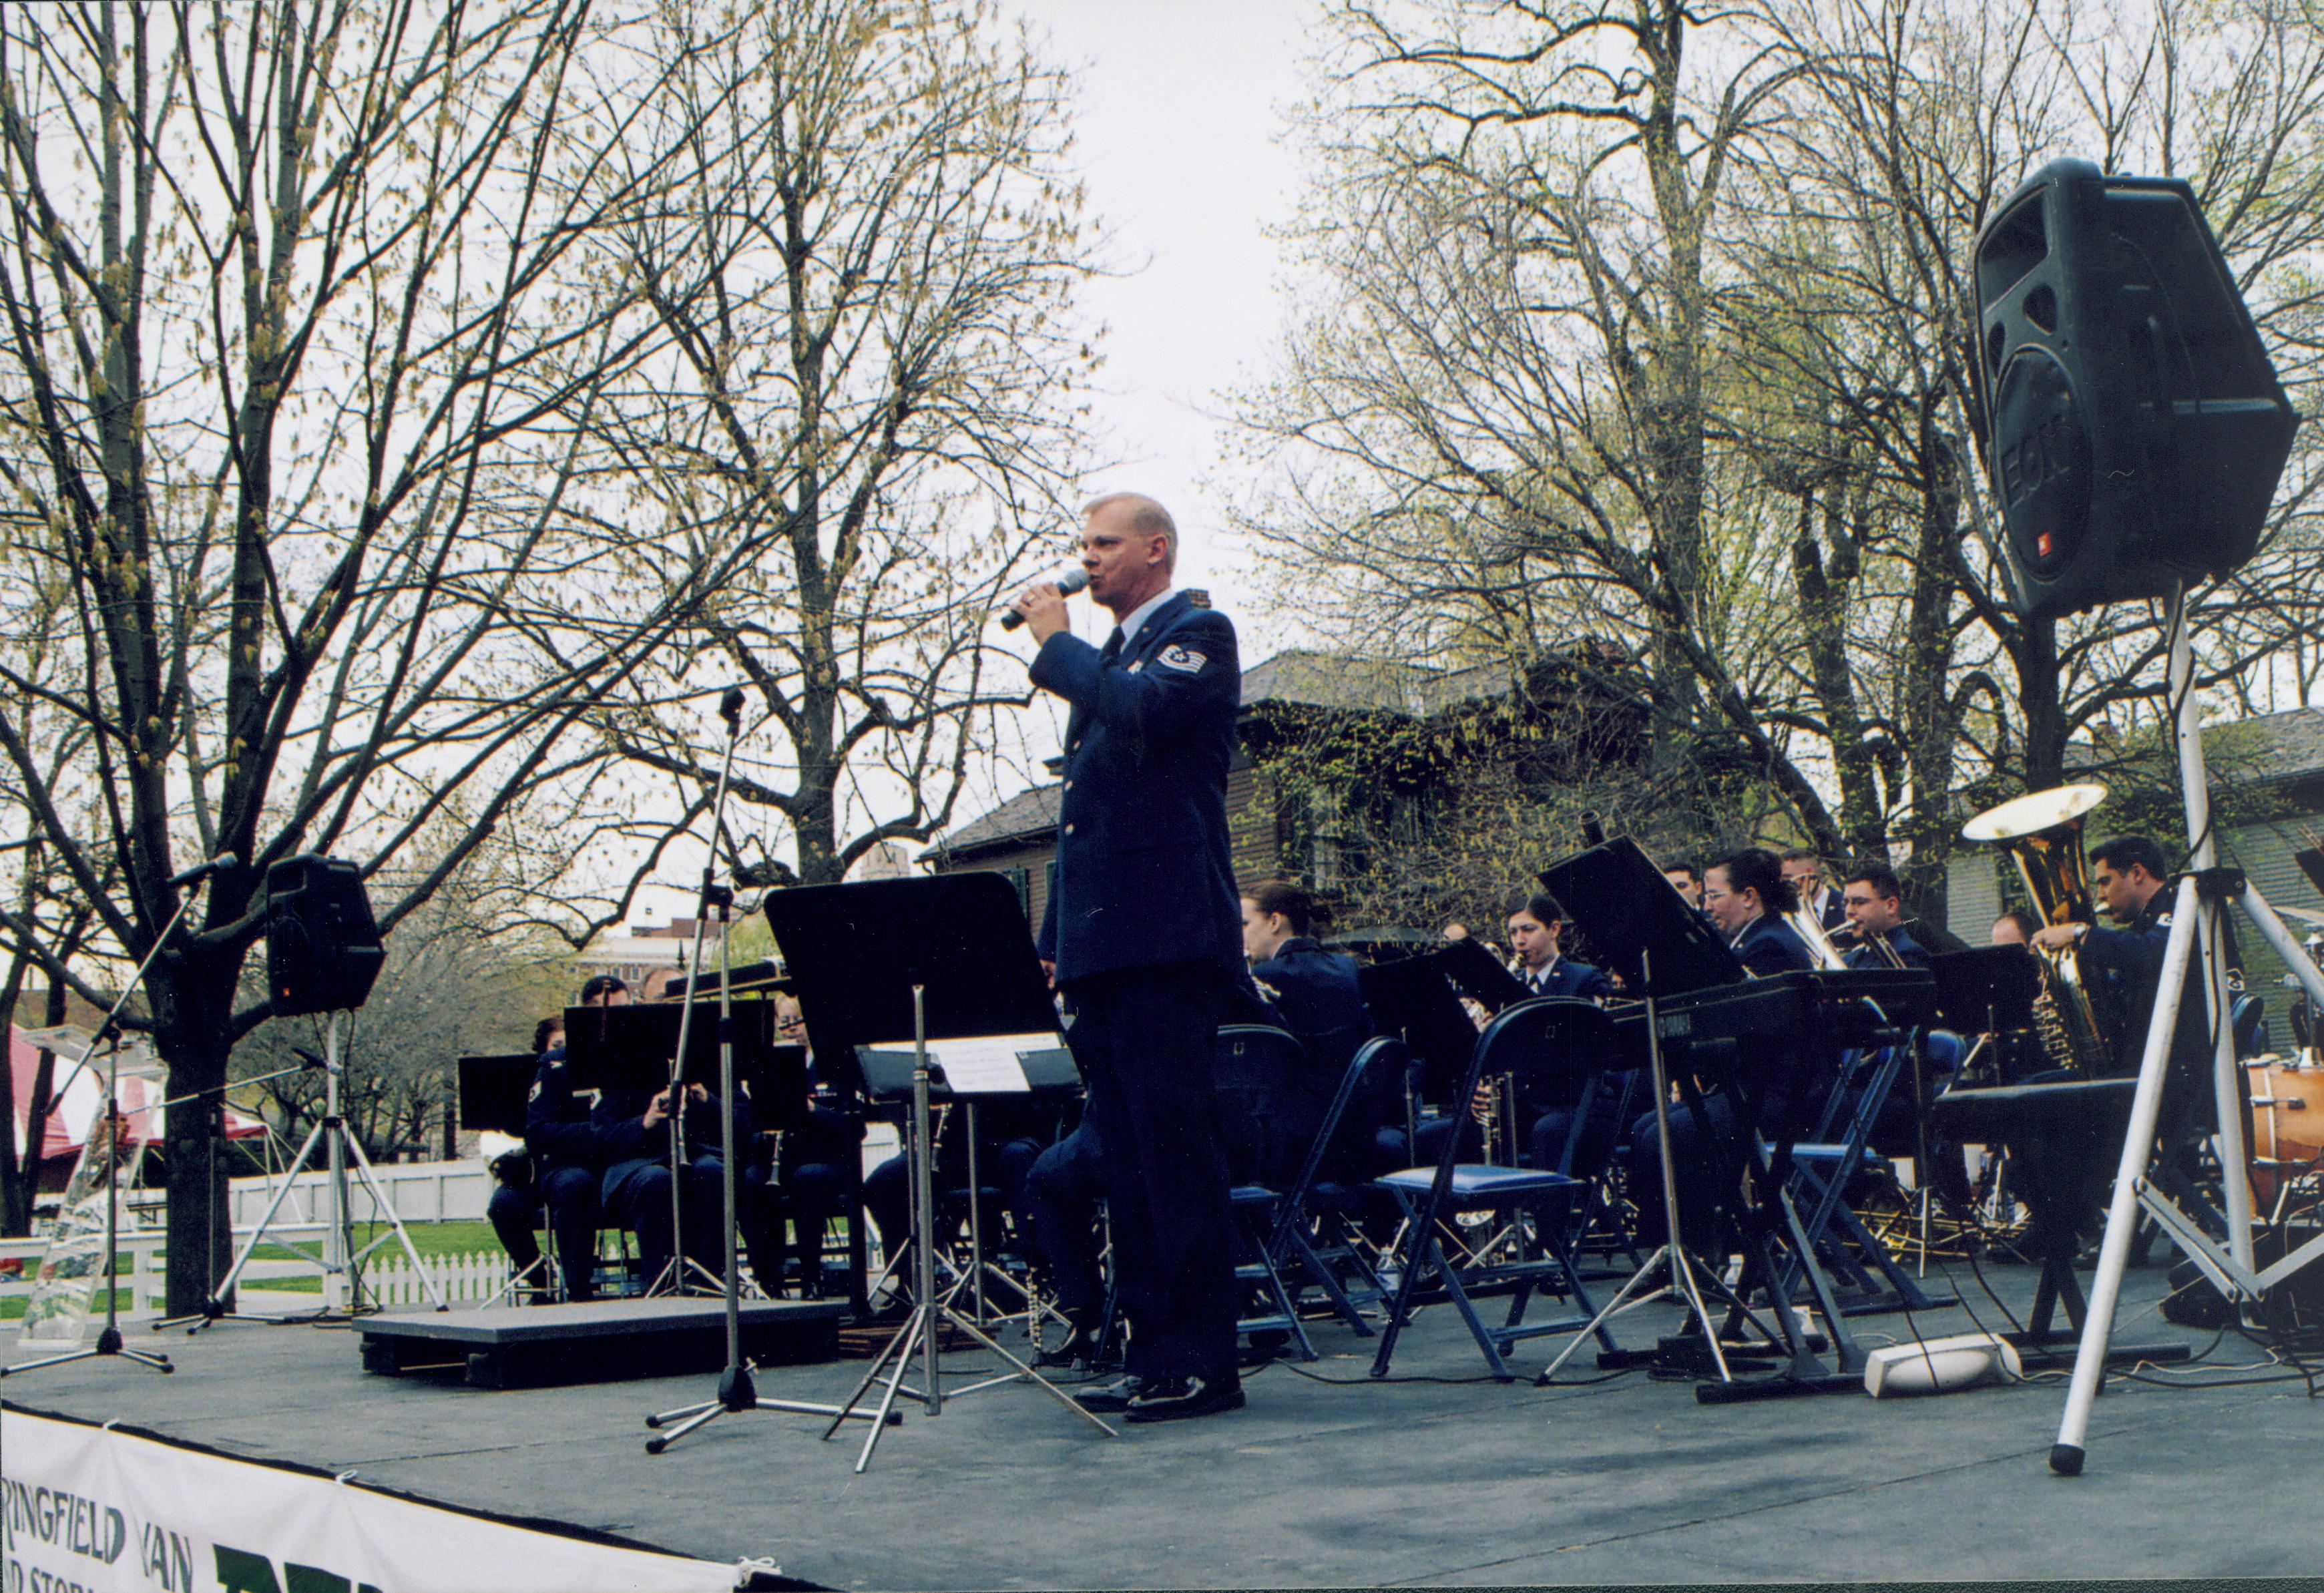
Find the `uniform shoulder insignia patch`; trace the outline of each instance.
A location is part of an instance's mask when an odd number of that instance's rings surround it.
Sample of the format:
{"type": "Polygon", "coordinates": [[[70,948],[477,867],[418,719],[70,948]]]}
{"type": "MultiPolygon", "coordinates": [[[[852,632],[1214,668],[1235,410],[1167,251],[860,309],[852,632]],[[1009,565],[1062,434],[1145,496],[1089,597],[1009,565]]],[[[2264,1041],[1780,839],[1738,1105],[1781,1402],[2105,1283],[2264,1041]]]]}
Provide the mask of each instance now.
{"type": "Polygon", "coordinates": [[[1186,589],[1185,594],[1190,605],[1199,609],[1209,609],[1213,607],[1211,596],[1205,589],[1186,589]]]}
{"type": "Polygon", "coordinates": [[[1155,656],[1154,661],[1164,668],[1191,674],[1201,672],[1207,661],[1204,654],[1183,644],[1174,644],[1164,649],[1155,656]]]}

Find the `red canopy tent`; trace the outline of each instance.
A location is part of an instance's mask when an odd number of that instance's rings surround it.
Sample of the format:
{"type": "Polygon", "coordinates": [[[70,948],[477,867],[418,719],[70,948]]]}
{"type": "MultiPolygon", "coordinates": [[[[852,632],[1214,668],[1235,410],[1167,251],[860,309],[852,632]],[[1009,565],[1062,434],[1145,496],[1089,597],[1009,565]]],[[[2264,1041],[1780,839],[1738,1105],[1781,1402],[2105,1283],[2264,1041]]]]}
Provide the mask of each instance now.
{"type": "MultiPolygon", "coordinates": [[[[65,1093],[63,1108],[49,1113],[38,1156],[42,1161],[77,1157],[88,1128],[97,1118],[103,1097],[103,1078],[94,1068],[83,1071],[65,1093]]],[[[12,1024],[8,1037],[12,1091],[10,1129],[21,1156],[23,1152],[39,1050],[12,1024]]],[[[144,1079],[124,1075],[121,1082],[121,1107],[127,1122],[127,1139],[137,1146],[161,1140],[163,1117],[156,1104],[162,1097],[161,1087],[144,1079]]],[[[226,1110],[226,1133],[229,1139],[245,1139],[264,1135],[265,1124],[228,1106],[226,1110]]],[[[60,1052],[55,1058],[51,1088],[63,1084],[74,1070],[76,1058],[60,1052]]]]}

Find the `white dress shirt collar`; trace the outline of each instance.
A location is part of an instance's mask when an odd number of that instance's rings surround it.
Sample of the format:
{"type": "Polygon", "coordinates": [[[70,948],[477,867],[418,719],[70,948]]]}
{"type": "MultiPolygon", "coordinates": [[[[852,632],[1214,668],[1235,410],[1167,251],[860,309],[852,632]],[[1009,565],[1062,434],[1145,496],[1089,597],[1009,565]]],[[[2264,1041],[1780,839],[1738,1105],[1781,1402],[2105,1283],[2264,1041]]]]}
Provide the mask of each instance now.
{"type": "Polygon", "coordinates": [[[1167,585],[1163,590],[1137,607],[1120,622],[1119,627],[1123,636],[1123,650],[1129,649],[1145,623],[1156,611],[1176,594],[1176,586],[1167,585]]]}

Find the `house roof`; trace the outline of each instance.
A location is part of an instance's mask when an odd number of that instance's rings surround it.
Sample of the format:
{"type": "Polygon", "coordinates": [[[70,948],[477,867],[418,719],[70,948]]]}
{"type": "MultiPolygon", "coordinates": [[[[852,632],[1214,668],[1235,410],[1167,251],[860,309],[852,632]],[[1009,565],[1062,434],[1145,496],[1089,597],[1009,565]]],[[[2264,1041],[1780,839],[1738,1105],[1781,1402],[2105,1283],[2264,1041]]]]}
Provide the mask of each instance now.
{"type": "MultiPolygon", "coordinates": [[[[2216,776],[2228,777],[2244,786],[2295,779],[2324,772],[2324,709],[2303,707],[2280,713],[2208,724],[2202,730],[2206,756],[2216,776]]],[[[2065,749],[2064,766],[2070,772],[2104,769],[2117,755],[2085,741],[2076,741],[2065,749]]]]}
{"type": "Polygon", "coordinates": [[[1349,710],[1384,710],[1418,716],[1433,714],[1467,701],[1505,695],[1514,688],[1514,678],[1507,664],[1492,663],[1452,670],[1325,652],[1295,649],[1274,656],[1242,671],[1241,704],[1246,710],[1268,701],[1349,710]]]}
{"type": "Polygon", "coordinates": [[[1022,792],[957,830],[929,848],[927,855],[934,857],[960,856],[1032,839],[1046,838],[1057,824],[1063,786],[1053,783],[1022,792]]]}
{"type": "Polygon", "coordinates": [[[2204,727],[2207,756],[2232,765],[2236,778],[2247,781],[2270,781],[2293,778],[2324,770],[2324,709],[2304,707],[2280,713],[2204,727]]]}

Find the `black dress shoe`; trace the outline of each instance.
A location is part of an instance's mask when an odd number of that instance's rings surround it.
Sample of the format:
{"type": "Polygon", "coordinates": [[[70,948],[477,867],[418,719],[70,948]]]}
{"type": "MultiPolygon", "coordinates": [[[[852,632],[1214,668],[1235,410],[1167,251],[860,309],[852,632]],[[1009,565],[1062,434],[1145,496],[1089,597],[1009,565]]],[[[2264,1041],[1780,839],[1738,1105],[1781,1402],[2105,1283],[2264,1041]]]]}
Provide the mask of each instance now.
{"type": "Polygon", "coordinates": [[[1127,1404],[1126,1419],[1133,1423],[1154,1423],[1192,1418],[1243,1408],[1247,1401],[1239,1381],[1231,1376],[1216,1378],[1188,1377],[1159,1379],[1148,1385],[1127,1404]]]}
{"type": "Polygon", "coordinates": [[[1037,1367],[1064,1367],[1089,1358],[1095,1349],[1097,1336],[1093,1331],[1077,1322],[1069,1322],[1062,1335],[1056,1342],[1045,1345],[1033,1362],[1037,1367]]]}
{"type": "Polygon", "coordinates": [[[1097,1414],[1120,1414],[1133,1410],[1137,1400],[1144,1395],[1148,1386],[1145,1380],[1133,1376],[1094,1388],[1074,1392],[1074,1398],[1084,1409],[1097,1414]]]}

